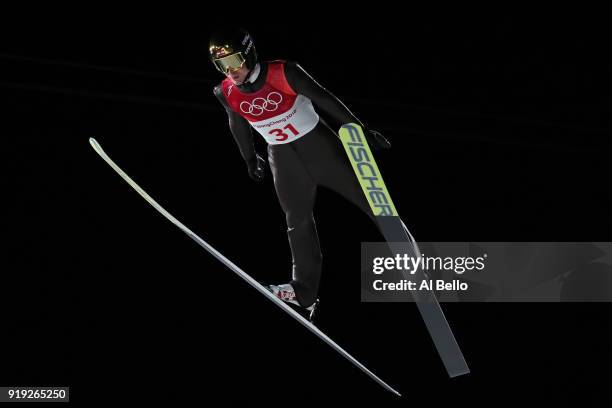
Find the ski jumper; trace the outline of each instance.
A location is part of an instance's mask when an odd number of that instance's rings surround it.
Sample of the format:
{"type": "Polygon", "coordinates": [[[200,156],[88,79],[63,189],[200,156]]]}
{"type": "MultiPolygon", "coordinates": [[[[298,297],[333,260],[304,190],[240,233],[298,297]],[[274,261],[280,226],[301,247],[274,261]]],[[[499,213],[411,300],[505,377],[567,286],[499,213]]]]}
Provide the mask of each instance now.
{"type": "Polygon", "coordinates": [[[256,156],[251,128],[257,131],[268,143],[268,158],[278,199],[286,217],[287,231],[293,261],[292,282],[299,304],[309,307],[316,299],[321,275],[322,257],[313,211],[318,186],[324,186],[338,193],[364,211],[372,220],[376,221],[335,132],[318,117],[315,107],[339,123],[361,123],[337,98],[321,86],[295,62],[274,61],[260,63],[260,71],[254,82],[237,85],[226,79],[214,89],[214,93],[225,108],[229,118],[229,126],[243,158],[247,163],[255,161],[256,156]]]}

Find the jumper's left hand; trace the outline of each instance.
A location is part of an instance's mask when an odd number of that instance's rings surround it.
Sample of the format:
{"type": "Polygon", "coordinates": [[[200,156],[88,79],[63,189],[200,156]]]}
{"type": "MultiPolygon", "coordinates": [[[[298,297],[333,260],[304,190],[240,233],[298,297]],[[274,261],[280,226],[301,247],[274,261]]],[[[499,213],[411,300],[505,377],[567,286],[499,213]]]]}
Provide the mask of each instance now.
{"type": "Polygon", "coordinates": [[[369,145],[376,151],[387,150],[391,148],[391,144],[388,139],[387,139],[379,132],[375,130],[371,129],[366,129],[366,131],[364,132],[369,145]]]}

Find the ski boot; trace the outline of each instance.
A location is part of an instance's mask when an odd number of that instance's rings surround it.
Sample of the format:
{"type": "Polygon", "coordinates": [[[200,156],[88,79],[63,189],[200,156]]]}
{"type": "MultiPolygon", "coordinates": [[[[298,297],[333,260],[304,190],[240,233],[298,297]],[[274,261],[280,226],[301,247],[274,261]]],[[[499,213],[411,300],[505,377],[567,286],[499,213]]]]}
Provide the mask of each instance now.
{"type": "Polygon", "coordinates": [[[314,320],[319,304],[319,299],[317,298],[313,304],[308,307],[302,306],[298,301],[293,286],[290,284],[282,284],[280,285],[264,285],[267,289],[280,299],[289,304],[295,310],[312,323],[314,320]]]}

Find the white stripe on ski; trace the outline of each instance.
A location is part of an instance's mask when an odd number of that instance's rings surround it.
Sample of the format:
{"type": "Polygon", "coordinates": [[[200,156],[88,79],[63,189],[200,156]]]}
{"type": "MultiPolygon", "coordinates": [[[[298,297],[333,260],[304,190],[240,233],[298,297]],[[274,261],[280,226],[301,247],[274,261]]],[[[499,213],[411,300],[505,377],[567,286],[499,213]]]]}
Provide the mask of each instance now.
{"type": "Polygon", "coordinates": [[[266,297],[290,315],[305,327],[321,339],[375,381],[389,391],[401,397],[401,394],[387,384],[332,340],[325,334],[284,302],[275,296],[240,268],[188,228],[168,212],[152,198],[137,184],[116,164],[110,158],[94,138],[89,138],[90,143],[96,152],[137,192],[151,205],[165,217],[240,277],[266,297]]]}

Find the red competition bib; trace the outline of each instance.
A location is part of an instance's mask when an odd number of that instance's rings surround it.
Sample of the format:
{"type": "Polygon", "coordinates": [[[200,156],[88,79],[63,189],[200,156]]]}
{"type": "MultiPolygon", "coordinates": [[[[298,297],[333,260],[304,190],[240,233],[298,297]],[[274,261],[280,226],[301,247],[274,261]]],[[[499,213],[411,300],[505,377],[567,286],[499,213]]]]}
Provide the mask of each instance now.
{"type": "Polygon", "coordinates": [[[315,111],[310,99],[302,95],[296,94],[286,80],[284,73],[285,61],[274,61],[268,63],[268,70],[265,84],[259,91],[252,93],[242,93],[227,77],[222,83],[223,94],[231,109],[249,121],[252,127],[262,135],[268,144],[280,144],[289,143],[305,135],[317,125],[319,117],[315,111]]]}

